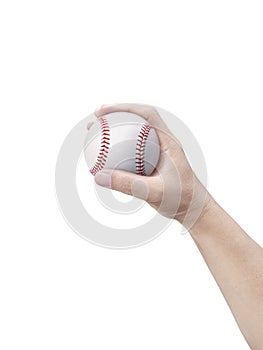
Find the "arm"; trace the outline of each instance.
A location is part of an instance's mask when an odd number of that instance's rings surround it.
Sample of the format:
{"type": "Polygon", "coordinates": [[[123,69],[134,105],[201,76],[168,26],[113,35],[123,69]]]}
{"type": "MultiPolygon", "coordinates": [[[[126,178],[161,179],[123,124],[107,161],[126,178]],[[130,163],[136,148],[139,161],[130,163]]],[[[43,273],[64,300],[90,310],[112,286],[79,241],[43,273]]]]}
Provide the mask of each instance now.
{"type": "Polygon", "coordinates": [[[154,108],[144,105],[128,104],[110,105],[103,106],[95,112],[98,117],[108,113],[123,111],[135,113],[146,119],[155,129],[159,137],[161,153],[157,169],[151,176],[146,177],[119,170],[104,169],[95,176],[95,183],[145,200],[162,215],[177,220],[188,229],[224,296],[242,332],[248,343],[253,350],[263,349],[263,249],[249,237],[235,221],[220,207],[196,177],[188,162],[180,143],[171,133],[154,108]]]}
{"type": "Polygon", "coordinates": [[[253,350],[262,349],[263,343],[263,249],[247,235],[237,223],[211,198],[210,202],[201,215],[189,231],[215,279],[229,306],[238,324],[240,329],[250,346],[253,350]]]}

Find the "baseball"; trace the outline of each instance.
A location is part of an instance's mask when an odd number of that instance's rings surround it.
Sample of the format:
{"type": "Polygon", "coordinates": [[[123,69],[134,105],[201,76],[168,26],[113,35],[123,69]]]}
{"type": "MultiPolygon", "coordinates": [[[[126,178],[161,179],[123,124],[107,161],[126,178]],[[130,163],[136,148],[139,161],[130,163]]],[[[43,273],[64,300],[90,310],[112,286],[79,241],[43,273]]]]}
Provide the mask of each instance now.
{"type": "Polygon", "coordinates": [[[153,127],[144,119],[136,114],[124,112],[115,112],[96,118],[93,124],[88,131],[85,143],[84,153],[87,164],[92,175],[93,175],[105,168],[125,170],[139,175],[146,176],[151,175],[159,160],[160,150],[158,137],[153,127]]]}

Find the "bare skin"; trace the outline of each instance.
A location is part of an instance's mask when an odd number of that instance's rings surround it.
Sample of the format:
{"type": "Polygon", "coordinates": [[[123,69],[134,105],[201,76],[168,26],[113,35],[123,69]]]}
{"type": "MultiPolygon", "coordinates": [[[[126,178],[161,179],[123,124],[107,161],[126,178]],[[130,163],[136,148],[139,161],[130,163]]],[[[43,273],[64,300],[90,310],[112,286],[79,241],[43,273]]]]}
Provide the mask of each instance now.
{"type": "Polygon", "coordinates": [[[95,111],[97,117],[110,113],[122,111],[138,114],[147,120],[155,129],[159,138],[161,150],[160,160],[154,173],[150,176],[146,177],[119,170],[104,169],[94,177],[97,184],[146,200],[149,204],[164,216],[176,219],[188,229],[199,250],[225,298],[235,318],[240,329],[251,349],[256,350],[263,349],[263,249],[251,238],[241,228],[219,205],[196,177],[189,163],[179,142],[170,131],[154,108],[150,106],[131,104],[118,104],[114,105],[104,105],[99,109],[95,111]]]}

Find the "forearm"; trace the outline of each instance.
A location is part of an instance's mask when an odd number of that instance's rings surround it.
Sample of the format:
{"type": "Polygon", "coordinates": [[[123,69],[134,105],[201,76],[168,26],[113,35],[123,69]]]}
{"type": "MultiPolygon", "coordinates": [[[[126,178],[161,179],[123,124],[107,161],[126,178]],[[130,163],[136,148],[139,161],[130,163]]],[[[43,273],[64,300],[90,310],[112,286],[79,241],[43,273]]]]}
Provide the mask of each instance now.
{"type": "Polygon", "coordinates": [[[183,224],[188,230],[191,226],[190,232],[193,238],[226,299],[240,328],[253,350],[263,349],[263,312],[263,249],[254,242],[238,225],[210,196],[194,174],[180,143],[171,132],[160,116],[158,110],[150,106],[133,104],[104,105],[94,113],[97,117],[116,112],[125,112],[132,113],[142,116],[156,131],[160,145],[160,156],[157,168],[150,176],[143,176],[116,169],[114,171],[105,169],[95,175],[96,183],[105,187],[125,193],[145,200],[162,215],[169,218],[174,218],[183,224]]]}
{"type": "Polygon", "coordinates": [[[263,249],[247,235],[235,221],[210,197],[209,205],[207,205],[199,218],[189,231],[199,249],[224,296],[242,332],[252,349],[263,349],[263,249]]]}

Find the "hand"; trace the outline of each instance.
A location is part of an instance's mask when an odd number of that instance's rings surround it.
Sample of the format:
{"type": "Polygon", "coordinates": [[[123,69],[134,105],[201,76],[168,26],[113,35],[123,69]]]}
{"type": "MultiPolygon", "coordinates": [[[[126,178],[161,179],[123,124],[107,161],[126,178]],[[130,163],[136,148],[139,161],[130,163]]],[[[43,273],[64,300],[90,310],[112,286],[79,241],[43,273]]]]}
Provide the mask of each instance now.
{"type": "Polygon", "coordinates": [[[106,187],[137,197],[146,201],[162,215],[169,218],[174,218],[189,228],[199,216],[209,201],[209,196],[206,190],[196,177],[187,159],[180,143],[174,136],[161,118],[157,110],[151,106],[134,104],[118,104],[114,105],[104,105],[95,111],[95,116],[100,117],[109,113],[118,112],[128,112],[136,114],[146,119],[148,123],[154,127],[159,139],[160,147],[160,158],[156,168],[151,176],[143,176],[120,170],[104,169],[96,174],[95,178],[96,184],[106,187]]]}
{"type": "Polygon", "coordinates": [[[263,349],[263,343],[262,329],[263,321],[263,249],[247,235],[235,221],[220,207],[197,178],[192,169],[178,140],[172,134],[161,118],[157,110],[149,106],[133,104],[121,104],[109,106],[103,106],[95,112],[98,117],[109,113],[122,111],[134,113],[144,118],[154,127],[159,138],[161,153],[156,169],[151,176],[142,176],[119,170],[104,169],[95,175],[95,183],[145,200],[161,214],[169,218],[175,218],[187,228],[218,284],[237,322],[251,349],[263,349]]]}

